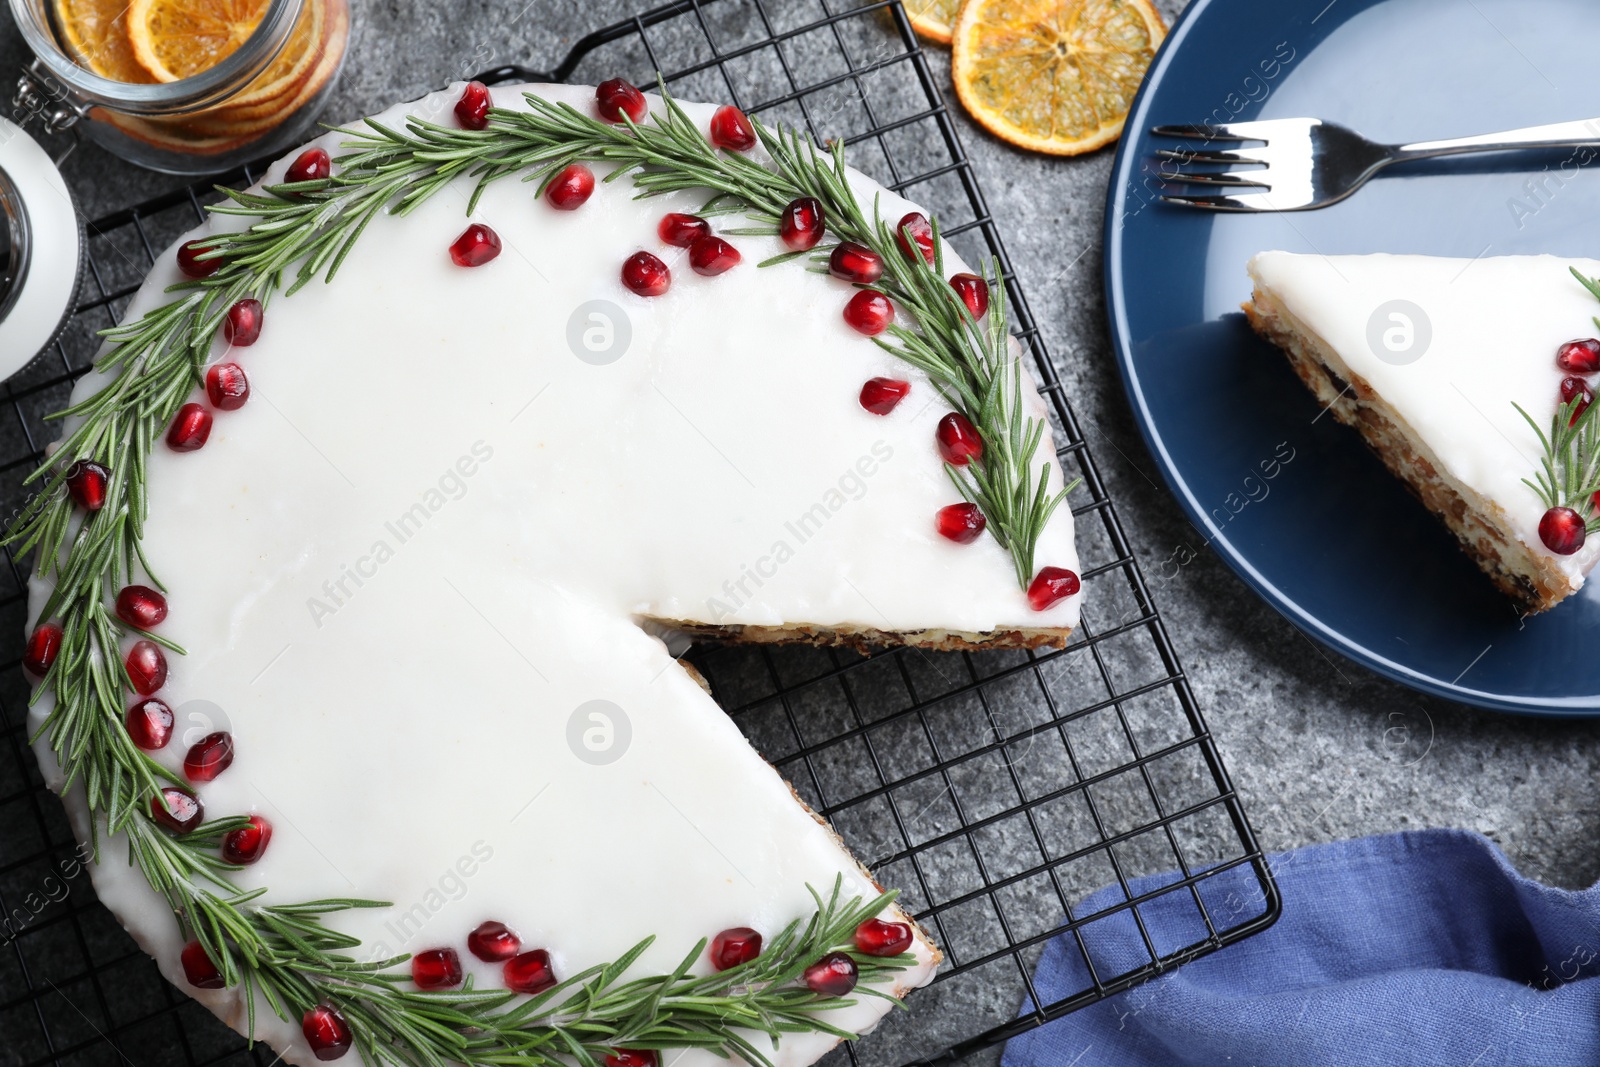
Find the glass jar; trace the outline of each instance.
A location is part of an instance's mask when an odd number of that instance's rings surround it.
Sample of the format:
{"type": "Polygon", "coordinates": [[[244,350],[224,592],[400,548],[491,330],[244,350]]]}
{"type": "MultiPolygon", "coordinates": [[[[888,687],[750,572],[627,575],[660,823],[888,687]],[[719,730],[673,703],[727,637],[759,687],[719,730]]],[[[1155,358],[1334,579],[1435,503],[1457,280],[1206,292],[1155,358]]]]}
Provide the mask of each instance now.
{"type": "MultiPolygon", "coordinates": [[[[35,58],[20,79],[15,101],[20,121],[38,120],[48,133],[73,126],[116,155],[155,170],[181,174],[214,173],[287,147],[302,137],[329,97],[343,62],[350,31],[348,0],[264,0],[260,20],[240,43],[203,70],[187,56],[178,76],[166,67],[161,38],[147,31],[138,41],[129,32],[126,21],[144,11],[147,26],[155,25],[150,2],[109,0],[9,0],[13,15],[35,58]]],[[[208,0],[188,0],[177,12],[205,11],[208,0]]],[[[238,9],[226,0],[215,0],[217,10],[238,9]]]]}

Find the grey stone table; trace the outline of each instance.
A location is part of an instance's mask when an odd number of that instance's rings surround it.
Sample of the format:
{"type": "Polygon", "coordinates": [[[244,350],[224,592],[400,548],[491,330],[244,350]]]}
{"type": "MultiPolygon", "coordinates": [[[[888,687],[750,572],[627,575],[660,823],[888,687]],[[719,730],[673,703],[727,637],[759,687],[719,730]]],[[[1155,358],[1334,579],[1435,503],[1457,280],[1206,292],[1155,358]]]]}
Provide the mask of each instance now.
{"type": "MultiPolygon", "coordinates": [[[[1500,844],[1520,868],[1534,877],[1566,887],[1586,886],[1600,877],[1600,813],[1593,792],[1600,752],[1600,722],[1551,722],[1485,713],[1416,694],[1318,648],[1260,600],[1209,551],[1168,494],[1138,436],[1112,364],[1100,275],[1103,199],[1112,159],[1110,149],[1069,161],[1015,151],[964,120],[957,109],[963,139],[1134,543],[1147,564],[1192,545],[1198,556],[1156,593],[1196,692],[1265,847],[1275,851],[1320,841],[1427,826],[1456,826],[1483,832],[1500,844]]],[[[536,68],[551,65],[584,33],[634,13],[630,0],[459,0],[448,5],[356,0],[357,24],[343,78],[324,117],[342,122],[436,88],[468,70],[514,61],[536,68]]],[[[87,144],[70,153],[63,168],[88,218],[174,187],[179,180],[137,170],[87,144]]],[[[0,71],[14,71],[26,53],[14,26],[0,24],[0,71]]],[[[945,53],[929,50],[942,79],[947,76],[945,53]]],[[[1182,7],[1180,0],[1160,0],[1169,19],[1182,7]]]]}

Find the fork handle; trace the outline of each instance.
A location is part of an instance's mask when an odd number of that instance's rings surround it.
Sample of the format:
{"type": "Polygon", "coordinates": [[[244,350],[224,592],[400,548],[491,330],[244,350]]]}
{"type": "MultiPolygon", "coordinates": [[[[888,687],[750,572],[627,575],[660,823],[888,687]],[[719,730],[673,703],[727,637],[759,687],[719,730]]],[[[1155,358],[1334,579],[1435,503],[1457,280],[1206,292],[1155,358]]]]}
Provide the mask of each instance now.
{"type": "Polygon", "coordinates": [[[1395,155],[1405,158],[1422,158],[1528,148],[1600,146],[1600,118],[1572,121],[1462,138],[1430,141],[1394,146],[1395,155]]]}

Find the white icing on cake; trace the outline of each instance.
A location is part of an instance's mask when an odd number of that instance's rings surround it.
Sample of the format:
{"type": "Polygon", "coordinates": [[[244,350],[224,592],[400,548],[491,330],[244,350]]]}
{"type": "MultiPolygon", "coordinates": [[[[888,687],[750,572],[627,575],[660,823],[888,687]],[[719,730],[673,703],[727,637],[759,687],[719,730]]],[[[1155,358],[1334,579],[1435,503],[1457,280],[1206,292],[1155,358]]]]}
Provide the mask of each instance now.
{"type": "MultiPolygon", "coordinates": [[[[1536,492],[1522,481],[1536,476],[1543,452],[1535,432],[1512,405],[1517,403],[1548,432],[1564,375],[1554,358],[1563,342],[1596,334],[1595,316],[1600,304],[1569,272],[1572,267],[1589,277],[1600,275],[1600,261],[1538,256],[1494,257],[1475,260],[1409,255],[1318,256],[1272,251],[1255,256],[1248,267],[1253,278],[1375,390],[1439,459],[1449,476],[1477,491],[1504,511],[1517,538],[1533,552],[1550,560],[1578,586],[1600,555],[1600,539],[1593,538],[1575,555],[1552,554],[1539,537],[1538,524],[1546,509],[1536,492]],[[1421,308],[1431,339],[1421,356],[1408,363],[1381,340],[1382,330],[1406,327],[1379,310],[1397,299],[1421,308]],[[1375,313],[1382,320],[1376,348],[1368,336],[1375,313]]],[[[1391,339],[1404,348],[1404,332],[1391,339]]]]}
{"type": "MultiPolygon", "coordinates": [[[[719,278],[701,278],[655,232],[665,211],[693,211],[704,198],[682,195],[635,202],[629,181],[602,184],[581,210],[557,212],[514,178],[492,186],[473,217],[498,231],[505,252],[476,270],[454,266],[446,249],[464,228],[468,182],[457,182],[407,217],[376,219],[333,280],[269,302],[259,343],[231,354],[249,374],[252,398],[239,412],[219,412],[207,446],[180,456],[158,443],[149,461],[146,555],[167,588],[172,613],[157,631],[185,646],[160,696],[180,712],[179,730],[223,725],[183,720],[188,701],[221,707],[238,749],[233,767],[199,790],[209,817],[260,811],[275,825],[266,857],[234,878],[242,890],[268,886],[267,903],[350,896],[395,901],[395,908],[337,914],[329,924],[361,938],[370,957],[452,945],[481,985],[500,987],[499,971],[464,950],[467,932],[492,917],[551,953],[559,976],[616,957],[649,933],[658,936],[637,973],[669,972],[698,939],[743,924],[771,935],[813,910],[807,883],[825,891],[843,873],[847,897],[875,892],[856,864],[638,620],[975,632],[1077,624],[1077,597],[1037,614],[1017,586],[1009,556],[989,537],[961,547],[934,533],[934,511],[958,499],[934,447],[934,425],[948,410],[924,376],[846,327],[839,314],[851,288],[794,263],[758,270],[776,239],[732,237],[745,262],[719,278]],[[566,340],[574,309],[597,298],[626,309],[632,345],[608,366],[580,361],[566,340]],[[569,746],[569,717],[595,699],[619,706],[632,732],[625,754],[605,766],[582,761],[569,746]],[[641,247],[659,253],[674,270],[670,293],[644,300],[620,286],[619,264],[641,247]],[[881,374],[911,380],[912,394],[887,418],[867,414],[856,401],[862,381],[881,374]]],[[[174,982],[238,1028],[245,1020],[237,990],[191,990],[179,968],[179,927],[115,840],[103,840],[96,891],[174,982]]],[[[1059,508],[1039,539],[1038,564],[1077,568],[1069,509],[1059,508]]],[[[314,1063],[298,1030],[257,1003],[257,1032],[295,1064],[314,1063]]],[[[169,249],[128,311],[127,319],[159,304],[178,275],[169,249]]],[[[784,1038],[778,1067],[809,1064],[835,1042],[811,1033],[784,1038]]],[[[409,112],[447,122],[459,86],[381,116],[397,128],[409,112]]],[[[829,1020],[845,1028],[870,1029],[888,1005],[870,996],[829,1020]]],[[[912,206],[857,174],[857,193],[894,219],[912,206]]],[[[902,989],[931,980],[935,950],[919,936],[902,989]]],[[[542,85],[537,91],[591,113],[591,89],[542,85]]],[[[61,773],[44,741],[35,746],[48,780],[59,788],[61,773]]],[[[79,837],[88,831],[80,790],[66,798],[79,837]]],[[[178,768],[187,744],[181,734],[157,758],[178,768]]],[[[494,90],[496,105],[520,108],[522,86],[494,90]]],[[[712,108],[685,105],[704,129],[712,108]]],[[[668,1056],[686,1067],[709,1055],[668,1056]]],[[[266,175],[280,182],[290,155],[266,175]]]]}

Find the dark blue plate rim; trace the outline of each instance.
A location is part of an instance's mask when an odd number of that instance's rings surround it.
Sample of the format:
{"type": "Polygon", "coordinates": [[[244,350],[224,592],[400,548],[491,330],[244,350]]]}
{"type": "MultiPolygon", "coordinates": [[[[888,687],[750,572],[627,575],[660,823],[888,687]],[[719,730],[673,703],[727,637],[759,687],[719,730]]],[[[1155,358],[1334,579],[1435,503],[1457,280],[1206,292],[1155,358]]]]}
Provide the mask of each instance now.
{"type": "Polygon", "coordinates": [[[1104,230],[1104,281],[1109,327],[1116,364],[1140,432],[1163,477],[1191,523],[1206,535],[1207,542],[1248,586],[1310,638],[1382,676],[1427,694],[1488,709],[1542,717],[1585,718],[1600,716],[1600,710],[1578,708],[1566,703],[1472,689],[1426,674],[1384,656],[1326,624],[1265,577],[1213,521],[1197,499],[1170,454],[1143,395],[1142,383],[1129,340],[1133,333],[1127,317],[1122,228],[1118,223],[1127,204],[1133,171],[1148,148],[1149,102],[1159,90],[1173,58],[1198,20],[1206,17],[1219,0],[1193,0],[1170,30],[1132,104],[1114,160],[1106,202],[1104,230]]]}

